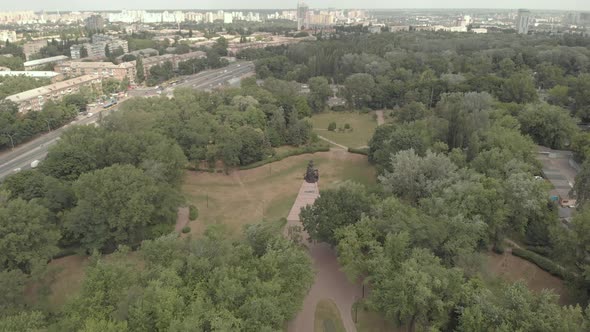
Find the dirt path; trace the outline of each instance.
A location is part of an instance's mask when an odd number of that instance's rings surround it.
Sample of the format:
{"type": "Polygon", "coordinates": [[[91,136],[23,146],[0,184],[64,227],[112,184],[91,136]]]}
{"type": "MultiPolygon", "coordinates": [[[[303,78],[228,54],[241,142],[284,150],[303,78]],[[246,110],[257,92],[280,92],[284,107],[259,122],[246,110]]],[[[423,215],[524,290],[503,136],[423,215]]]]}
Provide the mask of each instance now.
{"type": "Polygon", "coordinates": [[[384,124],[385,122],[384,115],[384,111],[382,110],[376,110],[377,122],[378,126],[380,126],[384,124]]]}
{"type": "MultiPolygon", "coordinates": [[[[332,299],[340,311],[344,328],[349,332],[356,332],[356,327],[352,318],[352,306],[356,300],[360,299],[362,295],[361,285],[351,283],[340,269],[335,251],[326,243],[307,242],[308,235],[304,232],[303,237],[313,262],[313,267],[316,272],[314,282],[304,301],[302,310],[297,315],[288,325],[288,332],[314,331],[315,308],[318,302],[323,299],[332,299]]],[[[303,207],[314,202],[319,196],[319,189],[317,185],[303,182],[296,200],[289,214],[287,227],[294,225],[302,226],[299,217],[299,211],[303,207]]]]}
{"type": "Polygon", "coordinates": [[[189,208],[187,207],[182,207],[178,208],[176,225],[175,226],[175,232],[180,233],[184,227],[188,224],[189,220],[189,208]]]}
{"type": "Polygon", "coordinates": [[[337,143],[320,135],[318,135],[318,139],[319,138],[323,140],[340,148],[346,150],[348,150],[348,147],[345,146],[337,143]]]}

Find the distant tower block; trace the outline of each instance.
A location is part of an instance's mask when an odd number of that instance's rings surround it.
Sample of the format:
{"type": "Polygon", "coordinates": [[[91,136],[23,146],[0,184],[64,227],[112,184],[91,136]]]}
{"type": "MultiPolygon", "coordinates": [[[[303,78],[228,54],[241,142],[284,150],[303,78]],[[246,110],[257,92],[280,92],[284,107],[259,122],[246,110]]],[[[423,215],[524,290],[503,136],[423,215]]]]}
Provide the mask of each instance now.
{"type": "Polygon", "coordinates": [[[530,24],[531,24],[532,20],[531,13],[529,10],[525,9],[519,9],[517,18],[516,23],[516,29],[519,35],[520,34],[528,34],[530,24]]]}

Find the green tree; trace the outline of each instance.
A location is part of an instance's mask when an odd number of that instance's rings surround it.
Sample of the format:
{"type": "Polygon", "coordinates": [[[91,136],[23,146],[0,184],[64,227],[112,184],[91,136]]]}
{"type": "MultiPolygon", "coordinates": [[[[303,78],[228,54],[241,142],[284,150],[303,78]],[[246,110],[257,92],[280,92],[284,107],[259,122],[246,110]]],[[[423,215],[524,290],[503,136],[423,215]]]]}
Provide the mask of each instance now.
{"type": "Polygon", "coordinates": [[[562,149],[570,145],[573,136],[577,129],[576,124],[567,111],[558,107],[544,105],[527,105],[524,110],[520,113],[518,118],[521,124],[521,128],[523,132],[531,136],[535,142],[541,145],[550,147],[554,149],[562,149]]]}
{"type": "Polygon", "coordinates": [[[314,77],[309,79],[308,84],[309,82],[310,95],[309,93],[308,99],[310,106],[314,112],[320,112],[324,110],[326,106],[328,97],[332,96],[332,91],[329,85],[328,80],[324,77],[314,77]]]}
{"type": "Polygon", "coordinates": [[[400,262],[383,257],[380,262],[380,266],[372,279],[374,282],[369,300],[371,305],[385,314],[385,317],[400,325],[408,325],[408,331],[442,329],[448,322],[452,311],[458,301],[462,280],[462,272],[458,269],[449,269],[442,266],[439,259],[426,250],[414,249],[406,261],[400,262]]]}
{"type": "Polygon", "coordinates": [[[137,83],[143,83],[145,79],[145,73],[143,65],[142,57],[140,56],[139,56],[136,61],[136,79],[137,83]]]}
{"type": "Polygon", "coordinates": [[[152,236],[149,227],[159,225],[172,225],[170,212],[175,210],[176,202],[168,197],[171,193],[165,188],[159,185],[141,170],[129,165],[115,165],[103,169],[81,175],[73,186],[77,201],[76,207],[69,212],[66,218],[69,230],[79,238],[82,248],[90,251],[96,249],[113,249],[120,244],[135,244],[144,238],[152,236]]]}
{"type": "Polygon", "coordinates": [[[372,99],[373,91],[374,93],[375,83],[373,78],[371,75],[363,73],[358,73],[350,76],[344,81],[344,88],[345,86],[344,94],[346,99],[348,103],[351,108],[360,108],[368,106],[372,99]]]}
{"type": "Polygon", "coordinates": [[[395,194],[411,203],[417,203],[419,199],[430,196],[434,191],[443,188],[452,182],[453,178],[456,173],[457,167],[447,156],[428,151],[424,157],[418,156],[413,149],[401,151],[391,156],[390,160],[391,164],[392,172],[387,171],[382,175],[379,178],[385,190],[395,194]]]}
{"type": "Polygon", "coordinates": [[[104,79],[106,80],[102,80],[102,89],[104,94],[109,95],[115,93],[120,90],[119,89],[121,84],[121,82],[115,79],[104,79]]]}
{"type": "Polygon", "coordinates": [[[304,228],[312,239],[327,242],[332,245],[337,245],[337,240],[335,236],[335,231],[340,228],[358,222],[363,214],[368,212],[370,208],[372,200],[364,186],[355,183],[347,182],[334,190],[324,191],[321,196],[317,199],[313,205],[302,208],[300,215],[304,228]]]}
{"type": "Polygon", "coordinates": [[[49,216],[49,211],[44,207],[33,201],[29,202],[19,199],[14,199],[0,205],[0,232],[4,235],[0,241],[0,270],[6,270],[19,269],[26,273],[30,273],[35,264],[43,264],[55,254],[59,251],[56,245],[60,235],[55,226],[48,222],[49,216]]]}
{"type": "Polygon", "coordinates": [[[526,72],[518,72],[511,75],[502,85],[501,100],[506,102],[529,103],[537,101],[538,97],[533,80],[530,74],[526,72]]]}

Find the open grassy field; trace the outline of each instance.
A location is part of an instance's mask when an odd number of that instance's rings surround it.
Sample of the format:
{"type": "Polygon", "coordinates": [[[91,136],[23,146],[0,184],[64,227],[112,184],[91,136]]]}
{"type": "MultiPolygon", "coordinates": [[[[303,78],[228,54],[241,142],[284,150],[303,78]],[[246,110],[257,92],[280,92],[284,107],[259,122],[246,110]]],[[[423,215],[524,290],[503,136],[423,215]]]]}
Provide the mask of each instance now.
{"type": "Polygon", "coordinates": [[[315,314],[314,329],[315,332],[345,332],[345,331],[339,311],[336,305],[332,300],[328,300],[324,299],[319,301],[316,306],[315,314]]]}
{"type": "Polygon", "coordinates": [[[315,164],[319,168],[320,176],[319,186],[320,190],[333,187],[346,180],[350,180],[369,185],[376,184],[376,174],[374,169],[368,162],[365,156],[351,154],[345,151],[331,151],[290,157],[280,161],[253,169],[247,170],[235,171],[228,175],[217,173],[195,172],[190,171],[186,172],[182,190],[189,204],[193,204],[199,208],[199,218],[195,221],[190,222],[191,234],[199,234],[210,224],[224,224],[232,235],[239,235],[243,226],[247,224],[257,223],[263,220],[276,220],[287,216],[299,190],[308,161],[313,159],[315,164]]]}
{"type": "Polygon", "coordinates": [[[314,130],[318,134],[346,147],[358,148],[367,145],[377,126],[377,122],[374,113],[342,112],[326,112],[315,115],[311,118],[314,130]],[[352,131],[339,132],[338,130],[332,131],[327,130],[328,126],[331,122],[335,122],[338,128],[343,128],[346,123],[350,124],[352,131]]]}

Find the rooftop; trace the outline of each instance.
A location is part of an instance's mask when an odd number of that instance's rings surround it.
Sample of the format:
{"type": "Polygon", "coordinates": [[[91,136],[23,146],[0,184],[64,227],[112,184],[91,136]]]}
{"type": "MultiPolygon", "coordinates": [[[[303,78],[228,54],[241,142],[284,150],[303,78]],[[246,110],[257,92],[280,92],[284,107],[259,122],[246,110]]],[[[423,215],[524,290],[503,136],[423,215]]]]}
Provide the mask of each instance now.
{"type": "Polygon", "coordinates": [[[134,66],[134,62],[126,62],[119,64],[114,64],[110,62],[80,62],[76,61],[76,62],[72,61],[67,63],[61,64],[61,66],[69,66],[73,68],[89,68],[93,69],[98,68],[108,69],[113,68],[130,68],[134,66]]]}
{"type": "Polygon", "coordinates": [[[24,67],[42,65],[48,63],[65,60],[69,59],[68,57],[64,55],[59,55],[61,56],[58,56],[46,58],[24,62],[24,67]]]}
{"type": "Polygon", "coordinates": [[[24,76],[36,78],[52,78],[59,75],[60,74],[52,71],[0,71],[0,76],[24,76]]]}
{"type": "Polygon", "coordinates": [[[34,89],[29,90],[16,94],[6,97],[6,100],[10,100],[14,102],[19,102],[30,99],[35,98],[38,96],[43,95],[68,88],[69,87],[74,86],[95,80],[100,78],[96,75],[86,75],[80,77],[55,83],[49,85],[34,89]]]}

